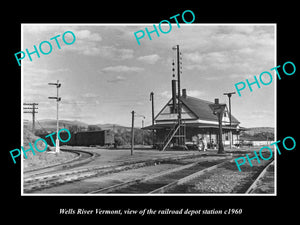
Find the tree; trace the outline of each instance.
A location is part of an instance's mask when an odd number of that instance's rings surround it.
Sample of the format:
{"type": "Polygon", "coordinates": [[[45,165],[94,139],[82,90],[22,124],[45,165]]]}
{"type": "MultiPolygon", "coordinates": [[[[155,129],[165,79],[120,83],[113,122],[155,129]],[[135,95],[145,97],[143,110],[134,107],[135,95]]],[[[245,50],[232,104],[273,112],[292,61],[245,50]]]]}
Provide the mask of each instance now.
{"type": "Polygon", "coordinates": [[[87,127],[88,131],[100,131],[101,129],[102,128],[96,125],[88,125],[88,129],[87,127]]]}

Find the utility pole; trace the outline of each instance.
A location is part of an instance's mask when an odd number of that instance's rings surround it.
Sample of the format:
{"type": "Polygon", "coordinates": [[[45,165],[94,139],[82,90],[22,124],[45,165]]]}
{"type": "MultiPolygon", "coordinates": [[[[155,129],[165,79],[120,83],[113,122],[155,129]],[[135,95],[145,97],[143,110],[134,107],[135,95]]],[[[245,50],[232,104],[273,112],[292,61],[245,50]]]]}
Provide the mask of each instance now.
{"type": "Polygon", "coordinates": [[[134,145],[134,113],[136,112],[132,111],[131,114],[132,112],[132,120],[131,135],[131,155],[133,155],[134,145]]]}
{"type": "Polygon", "coordinates": [[[232,138],[231,123],[231,96],[234,94],[236,94],[236,92],[232,92],[228,93],[223,93],[223,94],[228,96],[229,100],[229,114],[230,128],[230,133],[229,131],[230,137],[230,150],[232,147],[232,140],[233,142],[232,138]]]}
{"type": "Polygon", "coordinates": [[[38,103],[23,103],[23,105],[27,105],[25,106],[29,105],[33,107],[23,107],[23,109],[29,109],[32,111],[25,111],[22,113],[31,113],[32,115],[32,133],[36,132],[35,131],[35,113],[39,113],[38,112],[34,110],[38,109],[38,108],[34,106],[38,105],[38,103]]]}
{"type": "Polygon", "coordinates": [[[59,126],[59,113],[58,115],[59,109],[59,102],[61,101],[61,97],[59,97],[59,89],[61,86],[61,82],[60,84],[58,79],[57,82],[58,83],[48,83],[48,85],[56,85],[57,91],[57,96],[55,97],[47,97],[50,99],[56,99],[57,105],[57,113],[56,118],[57,122],[56,127],[57,128],[56,133],[56,153],[60,153],[59,142],[58,136],[59,126]]]}
{"type": "Polygon", "coordinates": [[[142,144],[144,147],[144,132],[143,127],[144,129],[144,120],[142,120],[142,144]]]}
{"type": "MultiPolygon", "coordinates": [[[[152,103],[152,127],[154,127],[154,92],[151,92],[150,95],[150,100],[152,103]]],[[[154,137],[155,139],[154,128],[152,131],[152,143],[154,147],[155,142],[154,137]]]]}
{"type": "Polygon", "coordinates": [[[131,134],[131,155],[133,155],[134,145],[134,120],[135,116],[139,117],[143,117],[145,120],[145,116],[137,114],[136,114],[134,110],[130,113],[132,114],[132,119],[131,134]]]}

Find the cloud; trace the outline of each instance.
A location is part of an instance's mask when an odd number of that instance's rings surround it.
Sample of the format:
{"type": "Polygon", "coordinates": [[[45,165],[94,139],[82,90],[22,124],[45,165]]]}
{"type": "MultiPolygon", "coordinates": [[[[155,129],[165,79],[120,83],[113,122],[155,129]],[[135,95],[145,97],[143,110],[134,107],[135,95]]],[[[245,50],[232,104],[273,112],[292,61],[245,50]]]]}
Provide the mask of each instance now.
{"type": "Polygon", "coordinates": [[[25,32],[32,33],[30,34],[35,33],[40,34],[44,32],[55,32],[59,31],[60,32],[65,27],[61,26],[54,25],[36,24],[22,24],[22,28],[25,32]]]}
{"type": "Polygon", "coordinates": [[[87,98],[93,98],[98,97],[100,96],[94,93],[88,92],[86,93],[85,93],[81,96],[87,98]]]}
{"type": "Polygon", "coordinates": [[[203,71],[207,69],[206,65],[190,64],[192,65],[186,65],[184,68],[184,69],[189,70],[196,70],[203,71]]]}
{"type": "Polygon", "coordinates": [[[138,60],[149,64],[153,64],[157,62],[161,57],[160,56],[156,54],[151,54],[153,55],[141,56],[137,58],[138,60]]]}
{"type": "Polygon", "coordinates": [[[192,52],[184,54],[184,60],[185,58],[188,62],[193,63],[199,63],[199,64],[203,62],[204,59],[204,55],[199,53],[197,50],[196,52],[192,52]]]}
{"type": "Polygon", "coordinates": [[[194,51],[196,52],[191,52],[186,54],[183,56],[185,60],[185,68],[189,70],[197,70],[205,72],[206,71],[211,71],[212,69],[223,70],[231,68],[234,62],[230,53],[231,52],[223,51],[209,52],[205,53],[201,53],[198,51],[194,51]]]}
{"type": "Polygon", "coordinates": [[[103,54],[103,56],[112,58],[113,59],[118,59],[122,60],[129,59],[133,58],[133,53],[135,52],[131,49],[127,49],[117,48],[113,46],[103,46],[99,47],[101,51],[101,54],[103,54]]]}
{"type": "Polygon", "coordinates": [[[70,72],[71,70],[67,68],[50,69],[40,68],[36,68],[30,67],[27,65],[28,66],[24,66],[24,75],[25,75],[29,74],[27,75],[33,74],[33,73],[38,75],[40,76],[44,74],[52,74],[59,73],[70,72]]]}
{"type": "Polygon", "coordinates": [[[221,70],[237,70],[234,72],[240,72],[244,71],[251,72],[255,72],[251,67],[259,65],[259,71],[264,65],[269,64],[274,61],[274,25],[267,26],[245,25],[233,25],[203,26],[181,27],[186,32],[179,32],[177,35],[183,43],[181,47],[183,54],[183,63],[184,69],[204,71],[221,70]]]}
{"type": "Polygon", "coordinates": [[[170,98],[172,95],[170,91],[164,91],[158,94],[158,95],[164,98],[170,98]]]}
{"type": "Polygon", "coordinates": [[[195,90],[188,90],[187,92],[187,96],[189,96],[198,98],[204,95],[204,92],[203,91],[195,90]]]}
{"type": "Polygon", "coordinates": [[[33,90],[38,91],[43,91],[43,90],[53,78],[58,76],[60,77],[64,77],[69,74],[71,70],[67,68],[47,69],[49,68],[35,68],[30,65],[31,64],[25,64],[27,65],[23,67],[23,73],[22,71],[24,89],[25,93],[29,93],[27,92],[31,90],[31,93],[33,93],[33,90]]]}
{"type": "Polygon", "coordinates": [[[75,42],[73,47],[72,48],[68,48],[68,51],[71,51],[88,56],[100,56],[100,57],[112,59],[117,60],[122,60],[129,59],[133,58],[134,51],[131,49],[126,49],[118,48],[114,46],[109,46],[99,45],[99,43],[89,41],[85,41],[81,40],[82,41],[75,42]]]}
{"type": "Polygon", "coordinates": [[[76,32],[76,37],[81,40],[97,41],[101,41],[102,39],[100,35],[96,33],[92,33],[91,31],[87,30],[80,30],[76,32]]]}
{"type": "Polygon", "coordinates": [[[123,81],[126,80],[125,77],[121,76],[118,76],[115,78],[107,80],[107,82],[112,83],[118,83],[123,81]]]}
{"type": "MultiPolygon", "coordinates": [[[[108,58],[118,60],[122,60],[129,59],[133,58],[134,51],[132,49],[115,47],[114,45],[106,45],[102,43],[103,39],[98,30],[93,30],[92,28],[79,26],[62,26],[52,25],[42,26],[34,24],[32,25],[28,25],[24,26],[24,31],[29,34],[39,35],[39,37],[42,37],[48,40],[49,38],[54,36],[58,34],[62,35],[66,31],[71,31],[76,35],[76,40],[71,48],[65,48],[64,50],[69,52],[73,52],[87,56],[99,56],[104,58],[108,58]]],[[[62,42],[62,40],[59,41],[62,42]]]]}
{"type": "Polygon", "coordinates": [[[106,67],[101,70],[104,72],[115,72],[117,73],[126,72],[124,73],[129,72],[140,72],[144,70],[144,68],[138,67],[132,67],[121,65],[117,65],[119,66],[112,66],[106,67]]]}

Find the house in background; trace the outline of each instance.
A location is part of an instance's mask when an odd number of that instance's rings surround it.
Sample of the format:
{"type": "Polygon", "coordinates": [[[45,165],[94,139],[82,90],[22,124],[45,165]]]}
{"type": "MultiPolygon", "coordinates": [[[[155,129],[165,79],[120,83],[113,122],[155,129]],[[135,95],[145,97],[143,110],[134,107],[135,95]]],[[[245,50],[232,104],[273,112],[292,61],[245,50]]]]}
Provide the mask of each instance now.
{"type": "MultiPolygon", "coordinates": [[[[178,103],[178,96],[173,94],[172,98],[168,102],[160,111],[156,116],[154,120],[154,124],[143,129],[155,130],[155,144],[157,145],[164,146],[169,139],[170,143],[170,146],[176,146],[177,139],[181,138],[184,145],[195,143],[195,137],[201,137],[206,140],[209,148],[215,147],[218,142],[219,124],[217,115],[214,114],[210,106],[213,102],[208,101],[193,97],[188,96],[186,89],[183,89],[180,99],[181,105],[181,126],[177,130],[178,120],[178,113],[177,109],[178,103]],[[175,134],[172,138],[171,133],[175,134]]],[[[231,114],[231,126],[230,123],[230,117],[228,108],[226,106],[224,111],[222,120],[223,134],[222,138],[223,142],[223,145],[230,145],[230,137],[232,137],[232,145],[237,144],[239,139],[240,130],[239,124],[241,123],[231,114]]]]}

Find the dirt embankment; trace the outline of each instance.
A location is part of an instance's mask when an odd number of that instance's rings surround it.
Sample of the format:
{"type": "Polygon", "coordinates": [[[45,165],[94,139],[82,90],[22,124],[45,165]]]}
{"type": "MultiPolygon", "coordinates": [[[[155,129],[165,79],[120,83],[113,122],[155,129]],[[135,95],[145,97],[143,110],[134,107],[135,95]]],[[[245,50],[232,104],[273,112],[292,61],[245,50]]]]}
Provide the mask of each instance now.
{"type": "MultiPolygon", "coordinates": [[[[33,146],[35,155],[34,155],[32,151],[30,151],[26,152],[27,159],[25,158],[25,154],[23,154],[23,164],[25,172],[27,170],[39,168],[64,162],[71,159],[75,157],[77,155],[70,153],[61,151],[59,154],[55,154],[53,150],[49,146],[48,146],[46,151],[42,152],[38,152],[35,148],[34,144],[36,140],[40,138],[41,137],[36,136],[30,131],[28,129],[24,129],[23,138],[23,146],[24,150],[28,150],[30,147],[29,143],[33,146]]],[[[43,141],[39,141],[36,143],[36,147],[41,150],[45,149],[45,144],[43,141]]]]}

